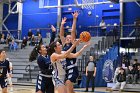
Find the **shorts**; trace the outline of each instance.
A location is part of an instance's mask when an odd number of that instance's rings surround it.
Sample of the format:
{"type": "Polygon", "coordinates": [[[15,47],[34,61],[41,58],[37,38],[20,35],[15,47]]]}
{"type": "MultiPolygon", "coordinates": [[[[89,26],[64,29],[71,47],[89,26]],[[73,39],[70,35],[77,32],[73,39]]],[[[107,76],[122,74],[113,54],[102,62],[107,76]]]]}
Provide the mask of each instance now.
{"type": "Polygon", "coordinates": [[[77,78],[78,78],[79,74],[78,71],[78,67],[76,66],[72,68],[71,68],[66,71],[67,74],[66,79],[71,81],[71,82],[75,83],[77,78]]]}
{"type": "Polygon", "coordinates": [[[53,78],[53,82],[56,89],[57,87],[65,85],[65,75],[60,76],[54,77],[53,78]]]}
{"type": "Polygon", "coordinates": [[[1,88],[3,88],[7,87],[7,78],[0,78],[0,82],[1,88]]]}
{"type": "Polygon", "coordinates": [[[43,92],[41,93],[54,93],[54,86],[52,80],[52,78],[50,77],[46,77],[39,75],[38,75],[37,79],[36,88],[36,92],[40,90],[43,92]]]}

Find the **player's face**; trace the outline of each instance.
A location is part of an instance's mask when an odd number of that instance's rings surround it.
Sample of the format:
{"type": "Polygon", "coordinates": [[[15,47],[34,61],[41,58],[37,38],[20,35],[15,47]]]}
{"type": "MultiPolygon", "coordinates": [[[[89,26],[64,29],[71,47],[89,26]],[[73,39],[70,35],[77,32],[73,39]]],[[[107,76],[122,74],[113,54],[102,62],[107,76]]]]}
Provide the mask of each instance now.
{"type": "Polygon", "coordinates": [[[61,52],[62,50],[62,45],[58,42],[56,42],[56,49],[54,49],[58,52],[61,52]]]}
{"type": "Polygon", "coordinates": [[[93,59],[94,61],[93,56],[91,56],[89,57],[90,61],[93,61],[93,59]]]}
{"type": "Polygon", "coordinates": [[[72,39],[72,36],[71,35],[67,35],[66,38],[66,43],[70,43],[72,39]]]}
{"type": "Polygon", "coordinates": [[[4,51],[3,50],[0,54],[1,59],[2,58],[6,58],[6,52],[4,51]]]}
{"type": "Polygon", "coordinates": [[[43,45],[41,45],[41,52],[40,50],[41,54],[47,54],[47,50],[45,46],[43,45]]]}

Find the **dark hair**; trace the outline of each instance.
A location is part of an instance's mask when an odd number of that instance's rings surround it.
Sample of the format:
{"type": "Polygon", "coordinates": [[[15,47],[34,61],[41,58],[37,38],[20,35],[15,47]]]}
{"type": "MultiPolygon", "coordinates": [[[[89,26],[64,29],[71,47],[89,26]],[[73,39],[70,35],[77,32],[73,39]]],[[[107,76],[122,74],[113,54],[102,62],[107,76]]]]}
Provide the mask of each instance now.
{"type": "Polygon", "coordinates": [[[37,57],[39,53],[39,51],[41,48],[42,44],[39,45],[34,47],[34,48],[31,53],[29,57],[29,61],[31,62],[35,60],[36,60],[37,57]]]}
{"type": "Polygon", "coordinates": [[[2,51],[5,51],[2,49],[0,49],[0,55],[2,51]]]}
{"type": "Polygon", "coordinates": [[[133,60],[137,62],[139,60],[135,59],[133,60]]]}
{"type": "Polygon", "coordinates": [[[56,44],[58,41],[61,45],[61,41],[62,40],[58,39],[54,42],[52,42],[47,50],[48,55],[51,56],[55,51],[55,49],[54,49],[57,45],[56,44]]]}

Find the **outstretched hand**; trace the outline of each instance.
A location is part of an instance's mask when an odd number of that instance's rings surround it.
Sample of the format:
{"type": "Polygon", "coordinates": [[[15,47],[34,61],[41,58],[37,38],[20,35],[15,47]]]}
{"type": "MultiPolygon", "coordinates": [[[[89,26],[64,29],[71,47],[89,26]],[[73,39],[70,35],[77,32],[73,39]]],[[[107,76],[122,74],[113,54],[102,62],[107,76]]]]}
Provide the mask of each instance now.
{"type": "Polygon", "coordinates": [[[91,42],[86,42],[86,43],[83,47],[85,48],[91,45],[91,42]]]}
{"type": "Polygon", "coordinates": [[[80,41],[81,43],[80,39],[77,39],[72,43],[75,44],[76,46],[79,45],[80,41]]]}
{"type": "Polygon", "coordinates": [[[62,21],[61,23],[63,26],[66,22],[67,18],[65,16],[63,19],[62,17],[62,21]]]}
{"type": "Polygon", "coordinates": [[[77,11],[76,10],[73,14],[72,12],[73,18],[77,18],[80,13],[77,11]]]}
{"type": "Polygon", "coordinates": [[[56,28],[52,25],[51,26],[52,32],[56,32],[56,28]]]}

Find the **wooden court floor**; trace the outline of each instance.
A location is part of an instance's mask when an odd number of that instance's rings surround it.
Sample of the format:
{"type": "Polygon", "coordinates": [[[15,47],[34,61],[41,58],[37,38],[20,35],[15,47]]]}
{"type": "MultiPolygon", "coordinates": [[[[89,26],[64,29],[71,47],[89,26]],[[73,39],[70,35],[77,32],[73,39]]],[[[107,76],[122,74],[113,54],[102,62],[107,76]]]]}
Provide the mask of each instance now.
{"type": "MultiPolygon", "coordinates": [[[[9,86],[8,88],[9,92],[7,93],[35,93],[35,86],[22,86],[14,85],[13,87],[13,91],[10,91],[9,86]]],[[[96,89],[95,87],[95,92],[94,93],[110,93],[108,92],[107,92],[105,87],[97,87],[96,89]]],[[[85,88],[78,88],[74,89],[75,91],[75,93],[92,93],[94,92],[84,92],[85,88]]],[[[123,93],[140,93],[140,92],[120,92],[123,93]]],[[[119,91],[114,91],[111,93],[119,93],[119,91]]],[[[0,88],[0,93],[2,93],[1,90],[0,88]]],[[[90,88],[89,91],[91,90],[90,88]]]]}

